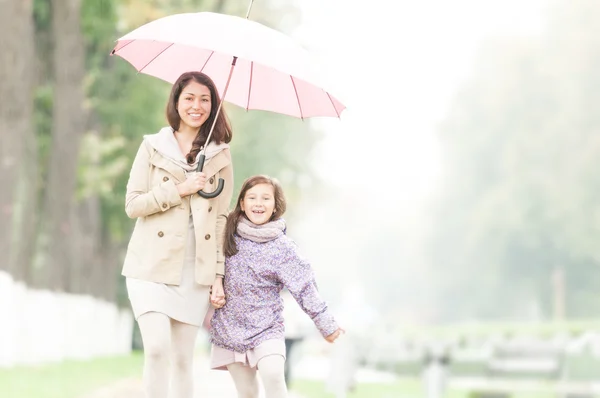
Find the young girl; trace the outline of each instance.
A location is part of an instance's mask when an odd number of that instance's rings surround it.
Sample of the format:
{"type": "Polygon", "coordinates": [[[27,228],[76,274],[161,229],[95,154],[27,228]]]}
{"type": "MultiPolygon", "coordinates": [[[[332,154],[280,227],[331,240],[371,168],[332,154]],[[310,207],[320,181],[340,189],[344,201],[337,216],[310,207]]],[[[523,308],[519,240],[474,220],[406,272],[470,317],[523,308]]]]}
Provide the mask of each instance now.
{"type": "Polygon", "coordinates": [[[224,289],[227,295],[227,302],[224,307],[216,310],[211,321],[211,341],[213,345],[211,365],[213,369],[226,369],[230,372],[240,397],[254,398],[259,396],[258,390],[257,369],[261,377],[267,398],[283,398],[288,396],[284,376],[285,353],[283,307],[280,292],[285,286],[307,315],[311,318],[326,340],[332,344],[343,331],[338,326],[318,292],[312,269],[308,263],[301,258],[293,241],[285,235],[286,226],[282,216],[286,208],[285,198],[278,182],[270,177],[260,175],[249,178],[244,182],[234,210],[228,217],[225,232],[224,251],[226,258],[224,289]]]}

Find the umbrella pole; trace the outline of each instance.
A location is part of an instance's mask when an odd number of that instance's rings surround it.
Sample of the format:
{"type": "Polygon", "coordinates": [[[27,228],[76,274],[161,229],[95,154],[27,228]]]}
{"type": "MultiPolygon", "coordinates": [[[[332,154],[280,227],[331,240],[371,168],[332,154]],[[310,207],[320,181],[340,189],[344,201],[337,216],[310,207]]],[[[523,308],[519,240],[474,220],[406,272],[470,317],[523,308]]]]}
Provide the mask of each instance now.
{"type": "MultiPolygon", "coordinates": [[[[216,124],[217,119],[224,101],[237,59],[234,55],[232,62],[228,78],[216,113],[210,130],[205,143],[204,147],[202,149],[198,158],[197,172],[201,172],[204,166],[206,149],[209,143],[216,124]]],[[[207,193],[202,191],[198,191],[199,195],[204,198],[209,199],[217,197],[222,191],[224,186],[224,180],[220,177],[217,188],[213,193],[207,193]]]]}
{"type": "MultiPolygon", "coordinates": [[[[210,130],[205,144],[201,151],[200,159],[199,159],[197,171],[202,171],[203,165],[205,158],[205,152],[213,132],[219,114],[227,92],[235,65],[237,60],[237,56],[233,56],[232,62],[229,74],[223,93],[223,95],[221,99],[214,119],[210,130]]],[[[254,0],[250,0],[250,1],[246,16],[247,20],[249,17],[254,0]]]]}
{"type": "Polygon", "coordinates": [[[201,151],[200,159],[198,163],[198,171],[202,171],[202,169],[205,157],[205,152],[213,132],[222,106],[228,89],[235,65],[238,57],[234,56],[232,62],[228,78],[223,92],[223,96],[221,97],[219,105],[212,124],[205,144],[201,151]]]}
{"type": "Polygon", "coordinates": [[[246,19],[248,19],[250,14],[250,13],[254,0],[250,0],[250,2],[247,12],[246,19]]]}

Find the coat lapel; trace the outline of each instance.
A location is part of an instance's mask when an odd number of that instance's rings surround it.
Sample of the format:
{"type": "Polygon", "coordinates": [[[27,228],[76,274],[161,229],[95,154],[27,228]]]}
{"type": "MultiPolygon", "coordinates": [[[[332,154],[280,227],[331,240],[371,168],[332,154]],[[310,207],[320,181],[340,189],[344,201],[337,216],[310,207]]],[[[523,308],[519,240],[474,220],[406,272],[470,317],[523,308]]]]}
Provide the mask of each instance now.
{"type": "Polygon", "coordinates": [[[210,159],[204,166],[203,171],[206,175],[208,179],[213,176],[218,172],[231,163],[231,158],[230,153],[228,149],[224,149],[216,155],[210,159]]]}
{"type": "Polygon", "coordinates": [[[172,175],[178,182],[182,182],[186,179],[184,170],[182,168],[178,167],[169,160],[163,157],[158,151],[154,151],[154,152],[150,158],[150,163],[156,167],[160,168],[166,171],[172,175]]]}

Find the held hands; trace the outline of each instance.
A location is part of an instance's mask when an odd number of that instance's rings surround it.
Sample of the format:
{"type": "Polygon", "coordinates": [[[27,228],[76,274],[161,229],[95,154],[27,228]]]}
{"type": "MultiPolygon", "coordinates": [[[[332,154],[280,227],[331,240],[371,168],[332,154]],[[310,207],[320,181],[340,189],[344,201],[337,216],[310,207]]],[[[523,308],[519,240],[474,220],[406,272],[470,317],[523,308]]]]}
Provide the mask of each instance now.
{"type": "Polygon", "coordinates": [[[205,188],[206,182],[206,174],[202,172],[191,172],[186,175],[186,181],[182,182],[176,186],[181,197],[191,195],[205,188]]]}
{"type": "Polygon", "coordinates": [[[223,278],[217,277],[210,290],[210,301],[213,307],[218,309],[221,308],[226,304],[225,295],[223,287],[223,278]]]}
{"type": "Polygon", "coordinates": [[[336,331],[329,335],[325,337],[325,340],[330,343],[334,343],[336,339],[340,337],[340,335],[344,334],[345,332],[345,330],[341,328],[338,328],[336,331]]]}

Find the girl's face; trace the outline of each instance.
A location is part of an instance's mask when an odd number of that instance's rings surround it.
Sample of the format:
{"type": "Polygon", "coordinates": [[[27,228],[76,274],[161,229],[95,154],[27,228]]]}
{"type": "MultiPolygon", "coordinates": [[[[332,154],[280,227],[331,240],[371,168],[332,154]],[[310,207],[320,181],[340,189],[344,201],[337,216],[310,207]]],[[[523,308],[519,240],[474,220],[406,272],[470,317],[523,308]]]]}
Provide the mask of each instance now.
{"type": "Polygon", "coordinates": [[[177,108],[181,121],[180,130],[186,128],[197,129],[207,120],[210,115],[211,107],[211,94],[209,88],[192,80],[188,85],[183,88],[177,104],[177,108]]]}
{"type": "Polygon", "coordinates": [[[270,184],[264,183],[256,185],[248,190],[246,192],[240,204],[242,210],[251,222],[257,225],[261,225],[268,222],[275,211],[274,187],[270,184]]]}

